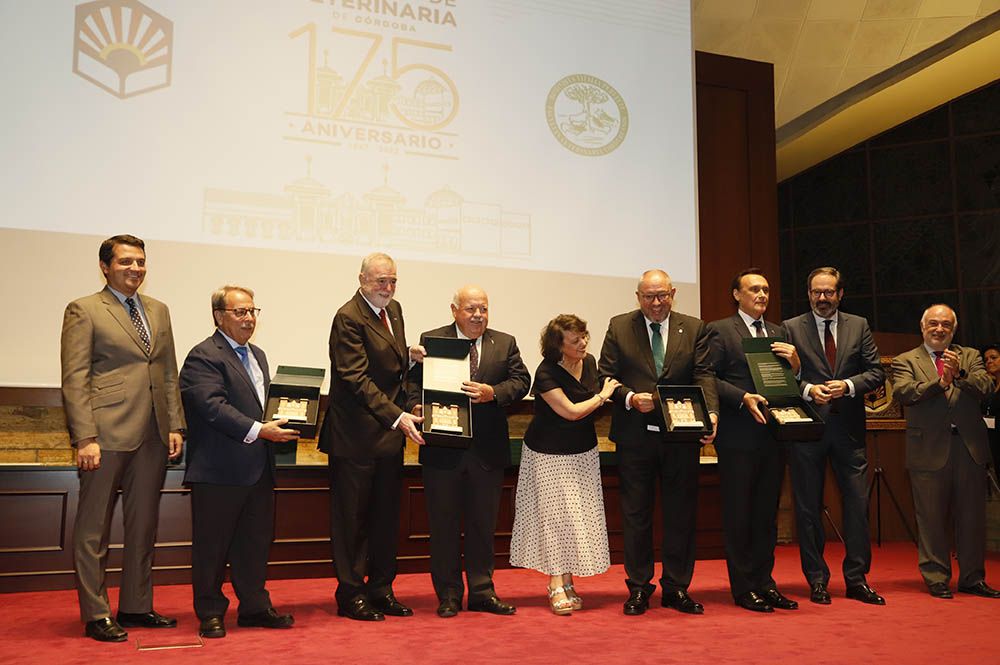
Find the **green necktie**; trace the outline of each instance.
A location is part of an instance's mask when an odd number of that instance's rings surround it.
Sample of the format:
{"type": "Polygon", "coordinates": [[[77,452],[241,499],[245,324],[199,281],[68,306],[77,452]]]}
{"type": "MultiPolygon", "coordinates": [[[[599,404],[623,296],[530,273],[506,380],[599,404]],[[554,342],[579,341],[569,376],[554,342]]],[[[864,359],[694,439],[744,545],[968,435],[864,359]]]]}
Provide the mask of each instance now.
{"type": "Polygon", "coordinates": [[[661,324],[656,322],[650,322],[650,327],[652,331],[651,343],[652,351],[656,373],[658,377],[662,373],[664,358],[664,349],[663,340],[660,332],[661,324]]]}

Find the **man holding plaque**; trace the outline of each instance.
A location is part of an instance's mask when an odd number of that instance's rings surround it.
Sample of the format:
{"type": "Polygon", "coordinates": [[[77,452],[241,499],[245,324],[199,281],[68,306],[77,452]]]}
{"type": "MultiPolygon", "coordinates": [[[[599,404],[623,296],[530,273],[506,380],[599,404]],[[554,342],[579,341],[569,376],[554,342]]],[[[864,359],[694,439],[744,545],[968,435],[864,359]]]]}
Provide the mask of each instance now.
{"type": "MultiPolygon", "coordinates": [[[[511,463],[509,434],[505,408],[524,397],[530,388],[530,376],[521,359],[515,339],[511,335],[488,328],[488,295],[478,286],[465,286],[455,294],[451,307],[454,323],[421,334],[421,346],[425,345],[428,337],[448,337],[470,340],[469,378],[460,388],[471,400],[472,441],[468,449],[428,445],[421,446],[419,458],[422,468],[429,522],[431,578],[440,603],[436,613],[443,618],[453,617],[459,612],[464,591],[462,577],[462,539],[464,514],[464,556],[469,610],[504,615],[515,614],[515,607],[500,600],[496,595],[492,579],[494,564],[494,536],[504,470],[511,463]]],[[[412,374],[410,402],[419,413],[421,397],[422,366],[416,365],[412,374]]]]}
{"type": "Polygon", "coordinates": [[[609,376],[622,384],[614,393],[610,436],[617,448],[624,541],[624,555],[629,597],[622,608],[625,615],[642,615],[656,586],[650,583],[654,572],[653,518],[657,479],[661,487],[662,539],[661,605],[686,613],[701,614],[704,607],[687,594],[695,563],[695,533],[700,454],[700,443],[668,443],[663,440],[664,418],[654,396],[657,384],[701,385],[714,431],[700,440],[703,445],[713,441],[718,417],[718,400],[714,376],[708,363],[708,350],[704,321],[671,310],[676,291],[667,272],[652,269],[641,276],[636,291],[639,309],[612,318],[606,334],[599,364],[600,381],[609,376]]]}
{"type": "Polygon", "coordinates": [[[423,419],[406,412],[405,386],[410,365],[423,356],[423,347],[406,345],[402,307],[393,299],[398,279],[394,259],[383,253],[372,253],[362,260],[357,293],[335,313],[328,345],[332,368],[328,407],[319,439],[319,449],[328,455],[331,498],[331,540],[338,585],[335,593],[339,615],[361,621],[382,621],[385,615],[410,616],[413,611],[395,598],[392,587],[397,568],[396,559],[404,442],[406,436],[423,444],[419,424],[423,419]]]}
{"type": "Polygon", "coordinates": [[[239,600],[238,625],[244,627],[289,628],[295,623],[292,616],[275,612],[265,585],[268,554],[273,538],[274,511],[275,455],[271,443],[297,439],[298,431],[284,428],[286,420],[263,421],[267,391],[270,381],[267,360],[263,350],[248,342],[255,330],[259,310],[255,305],[251,289],[228,284],[212,293],[211,302],[216,332],[190,350],[180,373],[181,394],[189,428],[189,452],[184,481],[191,486],[192,529],[192,581],[195,611],[200,621],[199,636],[218,639],[226,636],[223,618],[230,602],[222,592],[227,562],[230,567],[231,580],[239,600]]]}
{"type": "Polygon", "coordinates": [[[770,346],[774,355],[788,362],[796,375],[801,367],[795,346],[783,341],[781,327],[763,320],[769,301],[769,283],[758,268],[750,268],[737,275],[732,282],[732,295],[738,311],[732,316],[708,324],[710,361],[716,375],[720,406],[719,426],[716,441],[722,503],[724,538],[731,591],[737,605],[750,611],[773,612],[774,608],[790,610],[797,609],[798,604],[779,593],[772,575],[777,534],[776,515],[784,467],[783,449],[770,433],[760,406],[768,400],[757,392],[743,345],[744,338],[778,338],[770,346]]]}
{"type": "Polygon", "coordinates": [[[807,280],[807,293],[811,311],[783,322],[786,338],[798,349],[801,360],[801,393],[805,401],[812,401],[826,425],[821,440],[796,442],[790,448],[790,464],[802,569],[811,588],[810,601],[828,605],[831,601],[827,587],[831,573],[823,557],[825,534],[822,518],[824,485],[828,458],[842,496],[843,526],[845,553],[843,568],[847,597],[870,604],[884,605],[886,601],[865,582],[871,563],[869,528],[864,395],[882,384],[885,378],[874,339],[866,319],[839,311],[843,290],[840,272],[830,266],[812,270],[807,280]]]}
{"type": "Polygon", "coordinates": [[[977,349],[952,344],[958,317],[948,305],[937,304],[927,308],[920,319],[923,345],[894,358],[892,365],[892,381],[896,398],[903,404],[906,421],[906,464],[911,480],[918,534],[918,566],[930,593],[934,597],[948,599],[953,597],[950,588],[952,535],[959,567],[958,592],[999,599],[1000,593],[985,583],[985,560],[987,466],[990,460],[987,429],[979,410],[980,402],[993,391],[992,381],[977,349]],[[948,528],[949,515],[954,524],[953,531],[948,528]]]}

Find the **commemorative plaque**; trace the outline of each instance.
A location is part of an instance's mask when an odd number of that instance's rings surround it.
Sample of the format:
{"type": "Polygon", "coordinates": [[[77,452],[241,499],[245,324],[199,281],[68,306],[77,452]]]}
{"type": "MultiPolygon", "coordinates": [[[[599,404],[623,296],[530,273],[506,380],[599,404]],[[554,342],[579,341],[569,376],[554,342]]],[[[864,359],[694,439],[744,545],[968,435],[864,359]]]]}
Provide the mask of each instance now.
{"type": "Polygon", "coordinates": [[[422,433],[426,444],[456,448],[469,448],[472,436],[472,419],[471,398],[462,392],[462,382],[470,380],[470,366],[469,357],[471,340],[446,337],[429,337],[424,339],[424,346],[427,352],[422,369],[422,396],[423,414],[422,433]]]}
{"type": "Polygon", "coordinates": [[[799,386],[787,361],[774,354],[770,348],[772,343],[784,341],[782,338],[743,338],[742,345],[757,392],[768,400],[768,404],[760,406],[773,436],[779,441],[812,441],[822,438],[825,424],[811,404],[801,397],[799,386]]]}
{"type": "Polygon", "coordinates": [[[694,385],[657,385],[657,394],[665,426],[661,431],[665,442],[696,442],[713,431],[702,387],[694,385]]]}
{"type": "MultiPolygon", "coordinates": [[[[316,437],[319,408],[320,389],[325,376],[325,370],[321,368],[314,368],[279,365],[269,387],[264,410],[264,421],[288,419],[286,428],[298,430],[302,439],[310,439],[316,437]]],[[[297,440],[286,442],[269,443],[275,450],[277,464],[294,464],[296,460],[297,440]]]]}

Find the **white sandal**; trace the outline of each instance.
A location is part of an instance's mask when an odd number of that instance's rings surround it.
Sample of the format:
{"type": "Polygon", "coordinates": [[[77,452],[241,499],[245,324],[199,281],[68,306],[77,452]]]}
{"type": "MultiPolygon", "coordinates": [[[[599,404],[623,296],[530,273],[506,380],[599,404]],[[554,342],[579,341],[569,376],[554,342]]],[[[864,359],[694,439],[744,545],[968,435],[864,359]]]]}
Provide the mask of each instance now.
{"type": "Polygon", "coordinates": [[[576,592],[573,584],[564,584],[563,587],[567,597],[571,602],[573,611],[578,611],[583,609],[583,599],[576,592]]]}
{"type": "Polygon", "coordinates": [[[549,605],[552,612],[557,615],[568,615],[572,613],[573,607],[573,601],[567,596],[565,587],[560,586],[555,588],[548,588],[549,605]],[[560,594],[564,594],[563,598],[557,601],[555,597],[560,594]]]}

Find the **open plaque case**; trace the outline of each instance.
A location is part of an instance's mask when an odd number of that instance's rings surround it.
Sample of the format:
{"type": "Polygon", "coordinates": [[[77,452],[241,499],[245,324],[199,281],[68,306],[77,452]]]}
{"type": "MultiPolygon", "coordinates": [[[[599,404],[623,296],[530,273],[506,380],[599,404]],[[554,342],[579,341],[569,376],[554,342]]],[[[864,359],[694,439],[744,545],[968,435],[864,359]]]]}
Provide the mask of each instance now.
{"type": "Polygon", "coordinates": [[[712,426],[702,388],[695,385],[658,385],[656,389],[665,425],[661,435],[666,442],[697,442],[703,437],[712,433],[712,426]]]}
{"type": "MultiPolygon", "coordinates": [[[[269,387],[264,412],[264,422],[284,418],[289,421],[285,428],[299,430],[301,438],[310,439],[316,437],[319,408],[320,389],[325,375],[325,369],[279,365],[269,387]]],[[[272,443],[279,464],[294,464],[297,447],[297,440],[280,443],[272,443]]]]}
{"type": "Polygon", "coordinates": [[[812,441],[822,438],[825,424],[812,405],[801,397],[798,383],[795,379],[787,362],[773,353],[770,348],[773,342],[784,341],[778,338],[743,338],[742,344],[757,392],[768,400],[768,404],[761,407],[773,436],[780,441],[812,441]]]}
{"type": "Polygon", "coordinates": [[[471,445],[472,427],[471,399],[461,391],[462,382],[470,380],[470,340],[447,337],[428,337],[423,341],[427,354],[423,361],[423,379],[422,402],[423,414],[422,433],[426,444],[456,448],[467,448],[471,445]]]}

